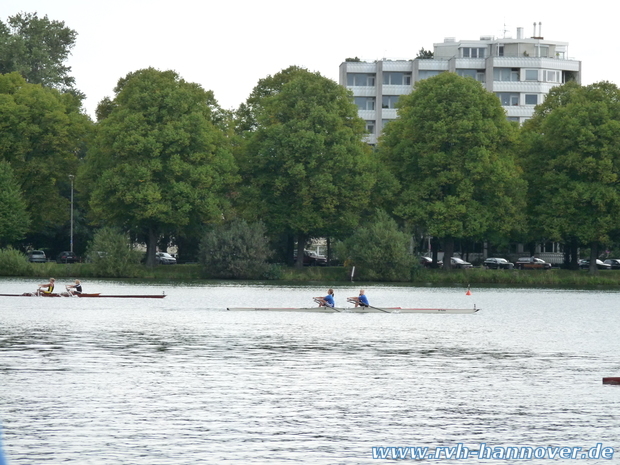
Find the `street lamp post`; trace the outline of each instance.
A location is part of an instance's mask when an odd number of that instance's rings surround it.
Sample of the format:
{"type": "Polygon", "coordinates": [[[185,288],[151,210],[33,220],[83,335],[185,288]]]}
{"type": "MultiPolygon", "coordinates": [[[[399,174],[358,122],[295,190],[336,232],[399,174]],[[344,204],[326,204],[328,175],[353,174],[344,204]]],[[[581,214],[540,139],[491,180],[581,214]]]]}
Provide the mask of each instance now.
{"type": "Polygon", "coordinates": [[[69,177],[71,181],[71,209],[70,214],[71,218],[70,223],[70,251],[73,252],[73,234],[74,214],[74,210],[73,206],[74,200],[74,175],[69,175],[69,177]]]}

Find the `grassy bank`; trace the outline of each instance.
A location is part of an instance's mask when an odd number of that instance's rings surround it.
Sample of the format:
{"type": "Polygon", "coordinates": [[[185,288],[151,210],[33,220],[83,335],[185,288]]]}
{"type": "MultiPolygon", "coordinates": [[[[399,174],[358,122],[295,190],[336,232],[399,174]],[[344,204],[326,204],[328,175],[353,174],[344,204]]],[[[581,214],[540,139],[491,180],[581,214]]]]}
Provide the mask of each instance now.
{"type": "MultiPolygon", "coordinates": [[[[550,286],[579,288],[620,286],[620,271],[602,271],[595,275],[591,275],[586,271],[575,271],[556,269],[546,271],[538,270],[490,270],[475,268],[464,270],[456,270],[452,271],[421,269],[411,282],[415,284],[456,285],[472,285],[499,284],[532,287],[550,286]]],[[[317,282],[328,283],[350,282],[350,270],[343,267],[306,267],[299,269],[283,267],[281,280],[293,282],[317,282]]],[[[132,278],[177,281],[201,280],[199,264],[187,264],[189,265],[159,266],[151,268],[141,265],[132,270],[132,278]]],[[[94,278],[98,277],[91,264],[58,264],[50,262],[33,266],[31,277],[39,277],[46,279],[50,277],[70,279],[79,278],[94,278]]]]}

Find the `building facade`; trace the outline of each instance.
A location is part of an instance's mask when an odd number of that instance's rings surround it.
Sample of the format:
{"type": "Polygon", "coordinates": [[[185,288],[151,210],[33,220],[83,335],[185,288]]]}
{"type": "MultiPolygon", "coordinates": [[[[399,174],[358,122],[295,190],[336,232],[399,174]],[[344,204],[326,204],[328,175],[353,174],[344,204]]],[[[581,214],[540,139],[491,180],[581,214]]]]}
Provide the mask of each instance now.
{"type": "Polygon", "coordinates": [[[497,95],[506,111],[508,120],[522,123],[533,115],[535,105],[543,102],[546,95],[552,87],[571,81],[581,82],[581,62],[568,57],[568,43],[546,40],[537,33],[534,25],[534,37],[524,38],[523,28],[517,28],[517,39],[505,38],[482,37],[478,40],[468,40],[458,41],[453,38],[446,38],[443,43],[435,43],[432,58],[419,58],[408,60],[346,61],[340,65],[339,83],[353,92],[359,116],[366,121],[367,142],[374,145],[386,124],[397,117],[396,103],[401,95],[410,93],[416,82],[446,71],[477,80],[489,91],[497,95]]]}

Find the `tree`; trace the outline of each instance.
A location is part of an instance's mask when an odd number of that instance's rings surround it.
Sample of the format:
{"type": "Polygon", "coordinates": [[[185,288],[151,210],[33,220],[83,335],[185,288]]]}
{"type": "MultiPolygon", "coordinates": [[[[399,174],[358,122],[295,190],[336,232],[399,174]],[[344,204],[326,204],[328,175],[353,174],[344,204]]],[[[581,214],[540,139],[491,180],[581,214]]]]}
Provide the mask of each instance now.
{"type": "Polygon", "coordinates": [[[38,84],[64,91],[71,91],[82,98],[84,96],[75,89],[75,79],[69,75],[71,68],[63,64],[67,60],[74,45],[77,35],[76,31],[66,27],[64,22],[51,20],[46,16],[39,18],[36,13],[20,13],[8,18],[7,24],[0,22],[0,75],[18,71],[30,84],[38,84]]]}
{"type": "Polygon", "coordinates": [[[364,133],[364,122],[357,117],[357,110],[347,90],[319,74],[292,67],[269,79],[276,84],[263,92],[260,83],[255,92],[261,95],[251,104],[257,129],[246,132],[247,144],[240,160],[245,186],[245,198],[256,216],[263,219],[272,234],[284,234],[297,236],[297,266],[302,267],[304,245],[310,237],[337,237],[349,232],[358,224],[360,212],[367,206],[374,183],[370,149],[362,140],[364,133]]]}
{"type": "Polygon", "coordinates": [[[426,50],[422,47],[419,51],[416,57],[416,58],[421,59],[432,59],[434,56],[434,52],[430,51],[431,50],[426,50]]]}
{"type": "Polygon", "coordinates": [[[23,238],[28,229],[30,222],[30,217],[18,183],[14,177],[13,172],[9,163],[5,161],[0,160],[0,248],[23,238]]]}
{"type": "Polygon", "coordinates": [[[444,247],[444,266],[449,268],[455,239],[483,239],[493,233],[507,234],[519,225],[523,218],[525,185],[512,156],[511,149],[516,130],[508,121],[497,97],[483,89],[479,82],[452,73],[443,73],[435,77],[419,82],[412,93],[401,98],[398,109],[400,117],[388,125],[380,142],[381,156],[401,186],[395,211],[397,215],[424,229],[427,234],[442,239],[444,247]]]}
{"type": "Polygon", "coordinates": [[[116,228],[110,227],[105,227],[96,231],[92,240],[87,249],[87,253],[88,261],[92,263],[93,275],[101,277],[133,277],[135,274],[135,269],[140,261],[140,253],[132,248],[131,242],[129,236],[116,228]]]}
{"type": "Polygon", "coordinates": [[[388,281],[407,281],[411,279],[411,274],[415,267],[415,260],[410,250],[411,236],[404,232],[400,231],[395,221],[384,211],[378,210],[369,222],[355,229],[354,233],[339,245],[338,255],[347,262],[356,267],[358,279],[388,281]]]}
{"type": "Polygon", "coordinates": [[[79,112],[80,104],[76,97],[34,84],[28,84],[17,72],[0,76],[0,159],[10,162],[15,177],[23,194],[31,220],[30,233],[53,235],[56,229],[69,220],[69,192],[70,180],[68,175],[77,172],[78,157],[83,150],[91,125],[89,118],[79,112]]]}
{"type": "Polygon", "coordinates": [[[114,101],[105,101],[106,110],[99,113],[106,116],[97,123],[96,134],[80,175],[80,188],[88,197],[94,220],[107,222],[138,234],[147,240],[147,265],[154,266],[157,241],[164,234],[180,235],[213,221],[220,221],[228,203],[227,197],[236,178],[236,169],[224,128],[220,123],[217,104],[212,93],[195,84],[184,81],[174,71],[160,71],[150,68],[130,73],[117,84],[114,101]]]}
{"type": "Polygon", "coordinates": [[[229,223],[216,226],[205,234],[200,246],[199,260],[201,264],[204,276],[212,278],[231,279],[259,279],[265,277],[269,268],[267,260],[271,255],[264,225],[260,222],[253,224],[248,224],[245,220],[235,219],[229,223]]]}
{"type": "Polygon", "coordinates": [[[584,87],[571,83],[552,89],[545,103],[537,108],[534,116],[524,127],[525,148],[534,220],[545,235],[551,239],[569,244],[573,241],[590,247],[590,273],[597,273],[596,261],[599,247],[610,242],[612,236],[620,227],[620,102],[620,90],[612,83],[600,82],[584,87]]]}

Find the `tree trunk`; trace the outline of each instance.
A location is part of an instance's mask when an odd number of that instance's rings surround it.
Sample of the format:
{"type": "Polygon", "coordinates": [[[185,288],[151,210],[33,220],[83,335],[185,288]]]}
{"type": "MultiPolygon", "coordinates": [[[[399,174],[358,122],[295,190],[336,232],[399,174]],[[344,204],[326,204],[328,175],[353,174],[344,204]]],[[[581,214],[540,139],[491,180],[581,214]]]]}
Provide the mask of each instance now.
{"type": "Polygon", "coordinates": [[[152,267],[156,265],[155,257],[157,245],[158,236],[155,231],[155,229],[151,226],[148,230],[147,252],[146,261],[146,266],[152,267]]]}
{"type": "Polygon", "coordinates": [[[295,266],[298,270],[299,269],[303,268],[303,264],[305,245],[305,235],[302,234],[298,234],[297,252],[297,256],[295,266]]]}
{"type": "Polygon", "coordinates": [[[293,266],[295,263],[295,238],[293,234],[287,234],[286,241],[286,261],[288,266],[293,266]]]}
{"type": "Polygon", "coordinates": [[[443,261],[444,265],[444,269],[451,270],[452,268],[451,258],[452,258],[454,250],[454,239],[449,237],[450,238],[444,238],[444,256],[443,261]]]}
{"type": "Polygon", "coordinates": [[[430,242],[432,259],[431,268],[438,268],[438,258],[439,242],[436,238],[432,237],[430,242]]]}
{"type": "Polygon", "coordinates": [[[326,239],[327,247],[327,265],[329,266],[331,262],[331,239],[329,238],[326,239]]]}
{"type": "Polygon", "coordinates": [[[590,254],[590,259],[589,272],[592,276],[598,274],[598,269],[596,261],[598,257],[598,243],[593,241],[590,245],[591,249],[590,254]]]}

